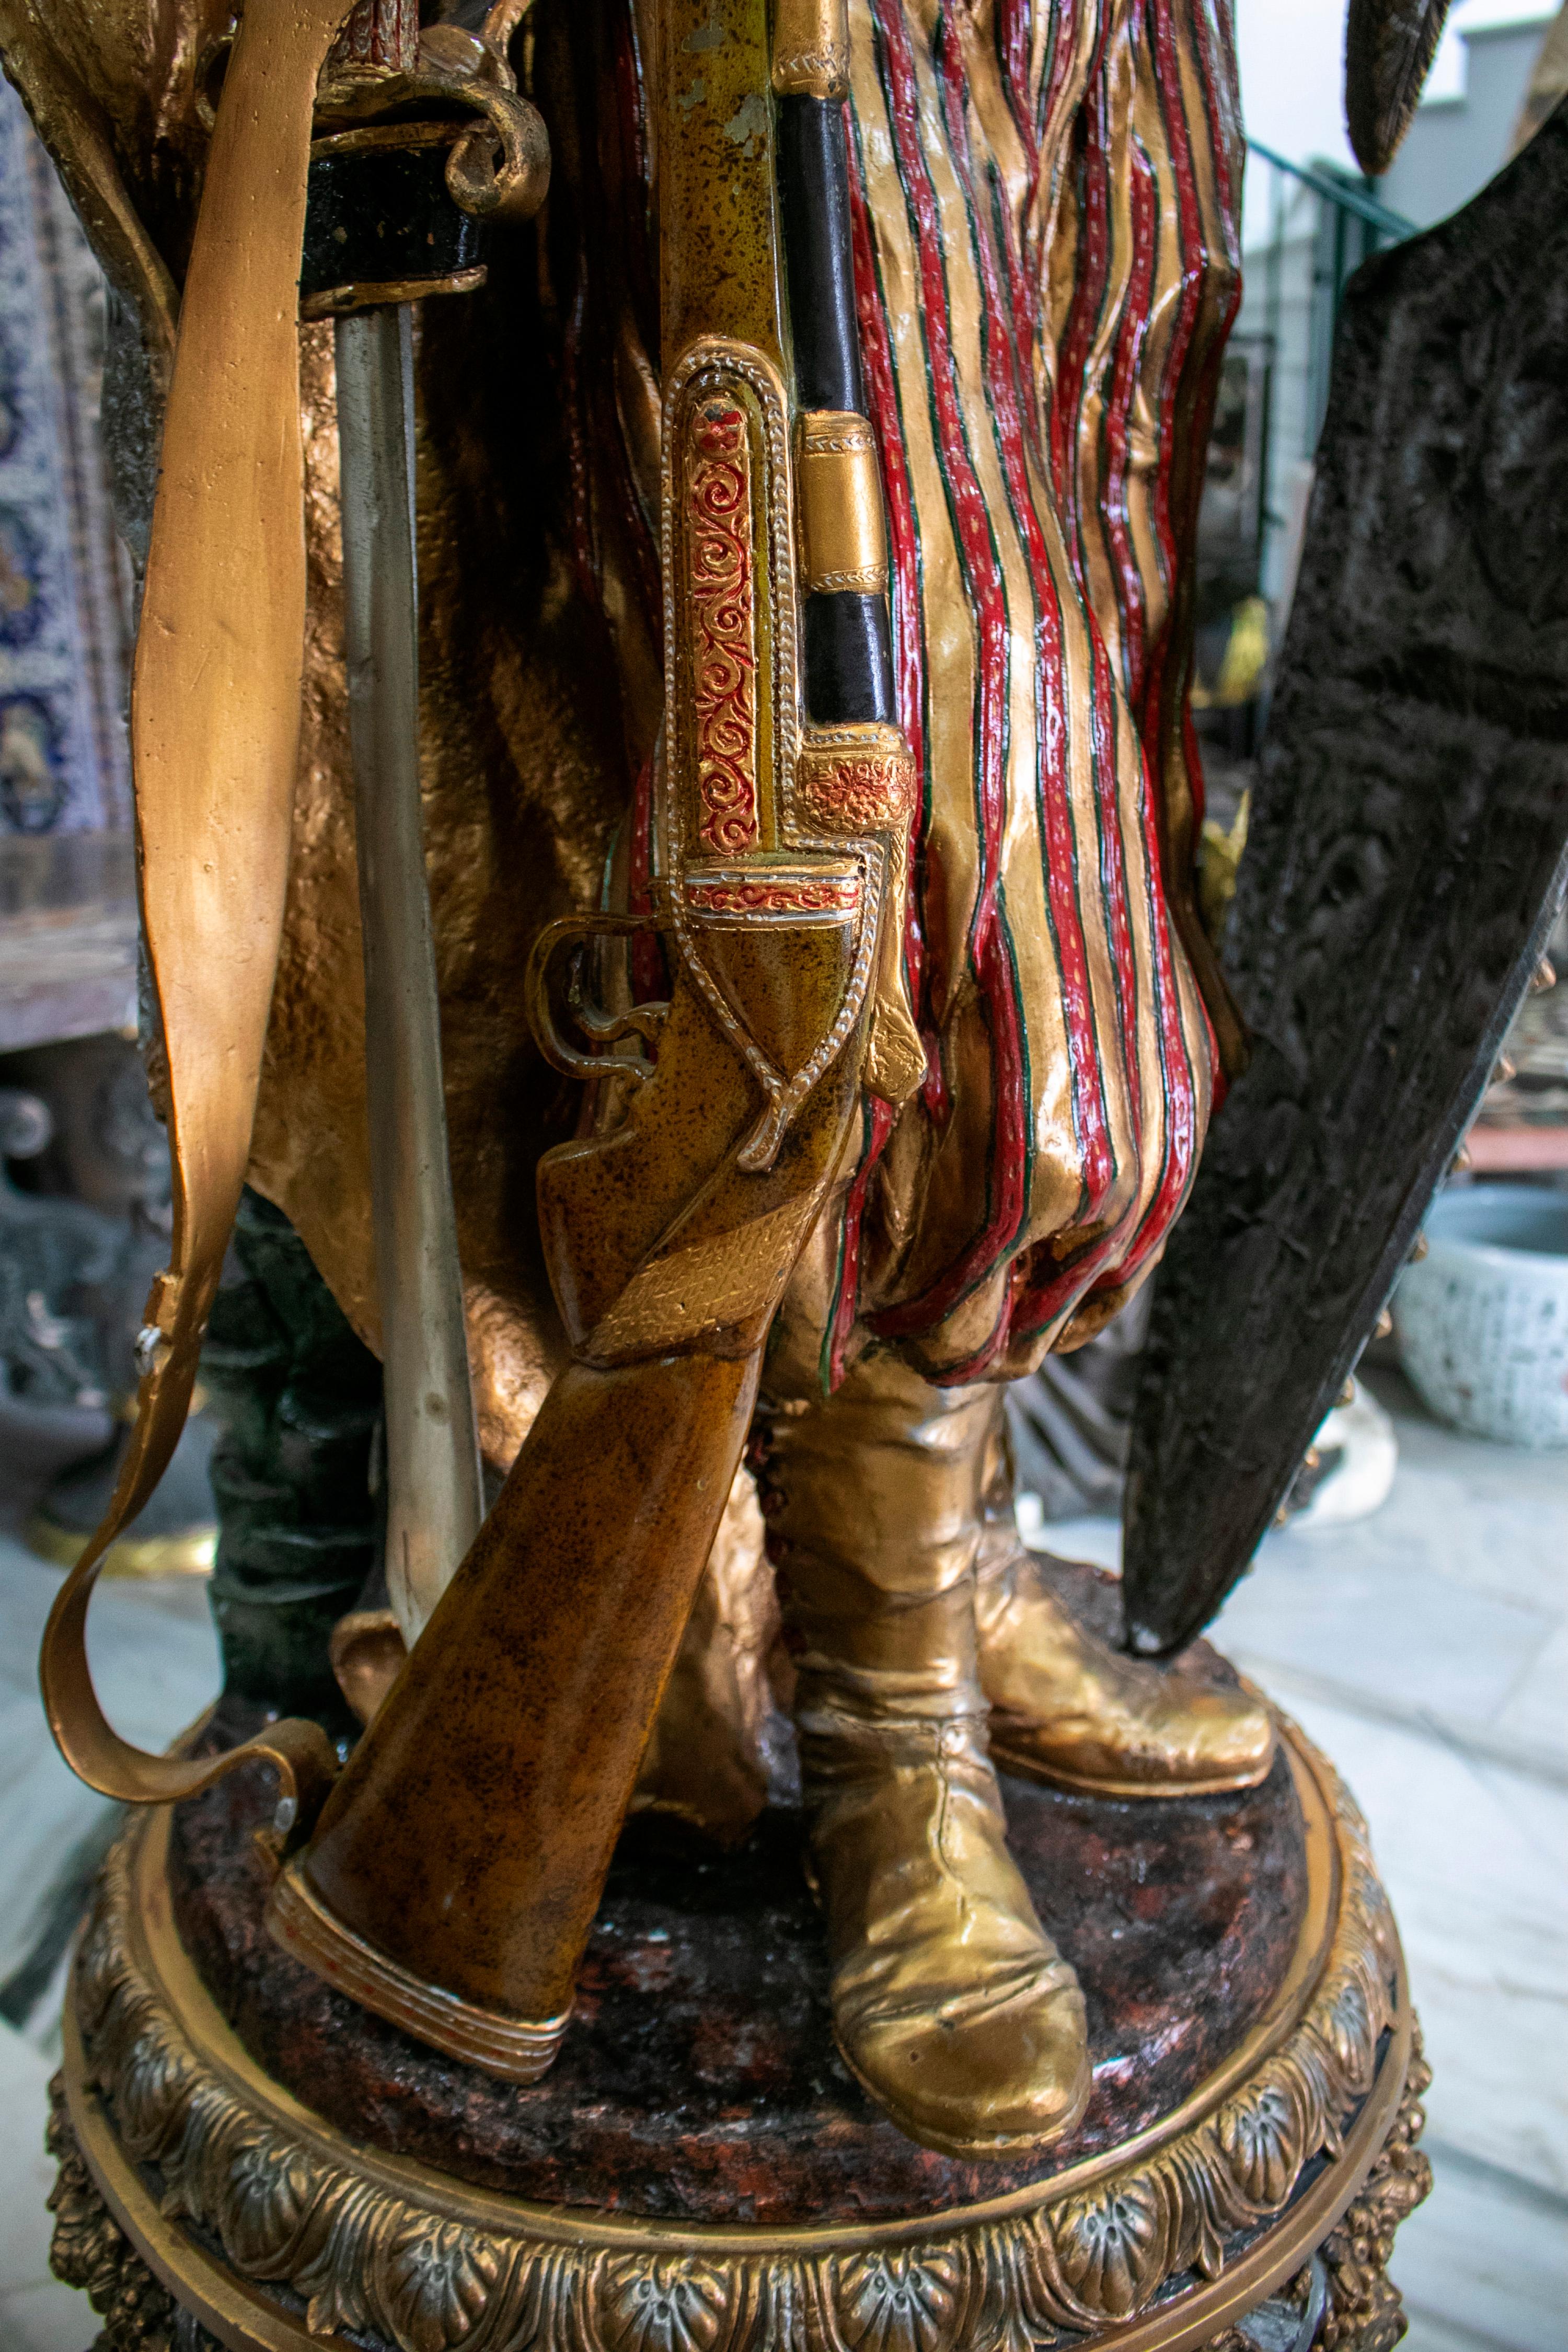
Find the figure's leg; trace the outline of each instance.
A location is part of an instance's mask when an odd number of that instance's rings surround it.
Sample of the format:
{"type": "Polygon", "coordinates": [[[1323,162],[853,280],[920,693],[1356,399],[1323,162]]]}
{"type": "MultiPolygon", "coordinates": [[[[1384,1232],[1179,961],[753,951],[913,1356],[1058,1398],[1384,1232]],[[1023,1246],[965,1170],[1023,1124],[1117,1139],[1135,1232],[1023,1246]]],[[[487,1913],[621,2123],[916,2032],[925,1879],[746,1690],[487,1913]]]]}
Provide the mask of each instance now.
{"type": "Polygon", "coordinates": [[[1014,1515],[1011,1467],[1003,1421],[1003,1390],[995,1388],[975,1588],[978,1671],[990,1709],[991,1750],[1002,1768],[1077,1790],[1125,1797],[1189,1796],[1250,1787],[1267,1776],[1274,1753],[1274,1727],[1265,1705],[1243,1691],[1222,1689],[1112,1650],[1081,1625],[1052,1588],[1047,1571],[1019,1538],[1014,1515]]]}
{"type": "Polygon", "coordinates": [[[973,1580],[993,1397],[983,1389],[934,1390],[888,1357],[858,1368],[827,1403],[791,1402],[774,1413],[762,1488],[786,1626],[799,1672],[795,1713],[814,1873],[828,1930],[836,2033],[847,2063],[909,2135],[952,2154],[984,2155],[1045,2140],[1072,2125],[1089,2090],[1083,2004],[1074,1976],[1043,1931],[1006,1845],[1005,1821],[986,1745],[986,1704],[976,1675],[973,1580]]]}

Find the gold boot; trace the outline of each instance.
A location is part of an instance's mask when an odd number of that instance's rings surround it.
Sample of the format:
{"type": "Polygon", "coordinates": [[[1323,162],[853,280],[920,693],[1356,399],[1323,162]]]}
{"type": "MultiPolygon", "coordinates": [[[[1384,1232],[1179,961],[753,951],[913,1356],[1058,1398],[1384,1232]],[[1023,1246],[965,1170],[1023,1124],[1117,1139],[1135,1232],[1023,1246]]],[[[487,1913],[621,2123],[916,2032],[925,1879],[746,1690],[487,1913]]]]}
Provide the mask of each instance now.
{"type": "Polygon", "coordinates": [[[1002,1769],[1083,1792],[1124,1798],[1194,1796],[1254,1786],[1267,1776],[1275,1752],[1274,1726],[1266,1706],[1247,1691],[1218,1687],[1114,1651],[1082,1626],[1050,1588],[1048,1572],[1020,1541],[1014,1518],[1011,1468],[1002,1432],[1000,1394],[975,1590],[979,1677],[991,1708],[991,1751],[1002,1769]]]}
{"type": "Polygon", "coordinates": [[[1080,2116],[1090,2088],[1082,1999],[1073,1974],[1043,1931],[1007,1847],[1001,1801],[986,1750],[985,1705],[975,1677],[973,1579],[989,1399],[973,1390],[938,1392],[884,1359],[856,1372],[831,1402],[776,1420],[763,1491],[786,1625],[798,1670],[795,1712],[814,1874],[828,1931],[835,2034],[849,2069],[910,2137],[965,2158],[1007,2153],[1059,2135],[1080,2116]]]}

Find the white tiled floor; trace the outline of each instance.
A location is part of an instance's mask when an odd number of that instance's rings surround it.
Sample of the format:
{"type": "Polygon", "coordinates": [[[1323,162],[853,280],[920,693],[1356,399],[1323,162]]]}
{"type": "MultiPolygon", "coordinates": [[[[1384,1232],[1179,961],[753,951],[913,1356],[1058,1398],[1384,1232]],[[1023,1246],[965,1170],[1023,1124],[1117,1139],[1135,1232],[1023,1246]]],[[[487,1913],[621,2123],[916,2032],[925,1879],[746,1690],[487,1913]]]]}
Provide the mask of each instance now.
{"type": "MultiPolygon", "coordinates": [[[[1458,1438],[1426,1420],[1400,1382],[1383,1383],[1399,1426],[1401,1469],[1384,1510],[1359,1526],[1273,1535],[1217,1626],[1220,1643],[1279,1697],[1339,1765],[1369,1817],[1381,1866],[1399,1916],[1436,2078],[1427,2105],[1436,2192],[1401,2231],[1394,2272],[1411,2315],[1410,2352],[1568,2352],[1568,1456],[1527,1456],[1458,1438]]],[[[99,1801],[79,1790],[46,1744],[32,1678],[37,1635],[57,1580],[0,1536],[0,1984],[37,1934],[48,1884],[76,1841],[100,1830],[99,1801]]],[[[0,2034],[0,2340],[5,2352],[81,2352],[94,2331],[81,2299],[47,2280],[45,2194],[52,2173],[39,2148],[50,2058],[9,2031],[0,2034]]],[[[105,1588],[95,1603],[94,1648],[115,1719],[150,1743],[164,1741],[205,1704],[215,1684],[215,1651],[198,1590],[105,1588]]],[[[1107,1522],[1051,1530],[1054,1549],[1113,1559],[1117,1530],[1107,1522]]]]}
{"type": "Polygon", "coordinates": [[[0,2024],[0,2344],[6,2352],[83,2352],[94,2331],[93,2318],[83,2296],[61,2286],[49,2273],[47,2260],[52,2219],[44,2203],[54,2183],[55,2165],[44,2151],[42,2136],[52,2063],[8,2026],[0,2024]]]}
{"type": "MultiPolygon", "coordinates": [[[[35,1943],[57,1873],[77,1842],[110,1816],[112,1810],[74,1778],[44,1732],[38,1697],[37,1659],[43,1626],[60,1579],[0,1532],[0,1801],[5,1822],[0,1835],[0,1986],[35,1943]]],[[[95,1677],[117,1727],[142,1745],[162,1748],[210,1703],[220,1676],[204,1579],[193,1578],[136,1583],[105,1582],[97,1589],[89,1621],[89,1643],[95,1677]]]]}
{"type": "MultiPolygon", "coordinates": [[[[1437,2179],[1434,2196],[1401,2231],[1394,2273],[1411,2315],[1410,2352],[1563,2352],[1568,2346],[1568,1455],[1531,1455],[1463,1438],[1432,1423],[1397,1376],[1372,1376],[1397,1423],[1401,1466],[1384,1510],[1357,1524],[1272,1534],[1212,1631],[1221,1647],[1278,1697],[1334,1760],[1363,1808],[1399,1921],[1434,2073],[1426,2142],[1437,2179]]],[[[1052,1548],[1115,1565],[1119,1531],[1110,1521],[1084,1520],[1047,1531],[1052,1548]]]]}
{"type": "MultiPolygon", "coordinates": [[[[60,1881],[77,1878],[81,1850],[101,1844],[113,1831],[116,1811],[77,1781],[55,1751],[43,1721],[37,1680],[38,1636],[60,1580],[0,1528],[0,1988],[48,1929],[52,1896],[60,1881]]],[[[43,2147],[47,2083],[58,2061],[58,1976],[27,2016],[26,2035],[0,2019],[0,2352],[85,2352],[98,2328],[85,2297],[53,2280],[47,2264],[52,2220],[44,2204],[56,2171],[43,2147]]],[[[102,1584],[94,1598],[89,1643],[100,1692],[117,1727],[144,1745],[161,1748],[207,1706],[218,1686],[217,1654],[203,1580],[102,1584]]]]}

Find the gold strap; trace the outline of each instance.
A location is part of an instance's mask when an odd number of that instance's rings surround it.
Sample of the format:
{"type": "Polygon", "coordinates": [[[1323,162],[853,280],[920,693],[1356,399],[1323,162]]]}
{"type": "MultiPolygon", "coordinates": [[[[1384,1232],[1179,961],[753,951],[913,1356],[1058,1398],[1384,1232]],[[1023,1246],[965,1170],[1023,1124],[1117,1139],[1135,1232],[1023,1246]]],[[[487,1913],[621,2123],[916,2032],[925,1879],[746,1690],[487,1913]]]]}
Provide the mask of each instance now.
{"type": "Polygon", "coordinates": [[[179,1440],[246,1170],[283,917],[301,699],[306,587],[297,296],[316,79],[350,0],[247,0],[218,107],[179,323],[133,678],[132,725],[142,922],[167,1064],[174,1198],[171,1262],[149,1298],[134,1432],[110,1508],[58,1595],[45,1632],[39,1671],[49,1723],[65,1759],[89,1786],[124,1801],[167,1801],[195,1793],[240,1760],[264,1756],[279,1769],[282,1828],[312,1812],[336,1769],[327,1736],[314,1723],[283,1722],[220,1759],[194,1761],[151,1756],[121,1739],[103,1717],[86,1661],[86,1608],[106,1550],[150,1497],[179,1440]]]}

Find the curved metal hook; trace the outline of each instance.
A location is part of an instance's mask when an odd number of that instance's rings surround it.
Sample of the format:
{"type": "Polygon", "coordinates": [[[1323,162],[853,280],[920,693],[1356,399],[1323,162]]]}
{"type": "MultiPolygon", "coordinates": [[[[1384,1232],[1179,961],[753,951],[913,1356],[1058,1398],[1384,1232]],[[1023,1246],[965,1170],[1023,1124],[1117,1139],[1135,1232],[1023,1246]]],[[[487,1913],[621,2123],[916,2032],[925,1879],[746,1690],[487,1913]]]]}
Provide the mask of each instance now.
{"type": "MultiPolygon", "coordinates": [[[[564,917],[545,927],[534,942],[525,977],[525,1009],[532,1034],[546,1062],[563,1075],[595,1082],[616,1075],[639,1084],[651,1075],[652,1064],[642,1055],[583,1053],[564,1040],[555,1024],[550,992],[551,969],[558,953],[569,945],[580,947],[595,937],[629,937],[653,928],[649,918],[601,912],[564,917]]],[[[619,1015],[598,1013],[584,1003],[579,981],[570,986],[567,1002],[582,1032],[595,1042],[608,1045],[633,1034],[654,1045],[669,1010],[667,1003],[635,1006],[619,1015]]]]}
{"type": "Polygon", "coordinates": [[[542,117],[531,104],[515,92],[478,79],[464,85],[463,99],[480,117],[460,134],[449,152],[445,173],[447,189],[458,208],[475,216],[517,221],[531,217],[543,201],[549,184],[551,165],[549,140],[542,117]]]}

